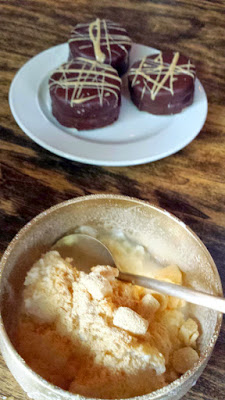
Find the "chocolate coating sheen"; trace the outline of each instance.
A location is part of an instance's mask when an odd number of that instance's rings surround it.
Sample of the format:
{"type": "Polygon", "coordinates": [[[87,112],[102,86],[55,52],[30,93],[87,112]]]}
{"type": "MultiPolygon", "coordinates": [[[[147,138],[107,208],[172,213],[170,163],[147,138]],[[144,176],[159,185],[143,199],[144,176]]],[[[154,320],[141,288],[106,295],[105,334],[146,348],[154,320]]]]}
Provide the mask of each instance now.
{"type": "Polygon", "coordinates": [[[90,23],[81,23],[76,25],[69,39],[69,45],[70,51],[69,56],[69,60],[78,57],[83,57],[109,64],[118,71],[119,76],[123,75],[127,70],[129,65],[129,53],[132,43],[125,29],[120,24],[107,20],[95,19],[97,20],[90,23]],[[103,58],[101,60],[101,54],[103,58]]]}
{"type": "Polygon", "coordinates": [[[99,62],[81,58],[77,58],[60,66],[51,76],[49,80],[49,88],[52,105],[52,113],[61,125],[71,128],[76,128],[79,130],[84,130],[104,127],[114,122],[118,118],[121,100],[121,81],[116,70],[108,65],[97,63],[99,62]]]}
{"type": "Polygon", "coordinates": [[[183,109],[192,104],[194,95],[194,84],[196,76],[195,67],[187,57],[178,53],[169,51],[167,52],[161,53],[148,56],[134,63],[130,69],[128,77],[130,94],[133,102],[139,109],[157,115],[166,115],[175,114],[181,112],[183,109]]]}

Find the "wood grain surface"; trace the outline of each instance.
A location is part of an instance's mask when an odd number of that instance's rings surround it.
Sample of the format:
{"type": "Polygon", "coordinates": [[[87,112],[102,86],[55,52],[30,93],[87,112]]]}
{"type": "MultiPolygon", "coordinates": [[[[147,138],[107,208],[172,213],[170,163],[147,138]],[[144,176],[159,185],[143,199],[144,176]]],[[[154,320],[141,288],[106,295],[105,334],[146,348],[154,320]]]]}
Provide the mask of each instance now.
{"type": "MultiPolygon", "coordinates": [[[[225,145],[225,7],[225,2],[221,0],[166,0],[162,1],[132,0],[57,0],[1,0],[0,5],[0,209],[0,254],[23,225],[43,210],[66,199],[87,194],[102,193],[117,193],[136,197],[153,203],[167,209],[189,225],[199,236],[208,248],[216,263],[224,286],[225,284],[225,145]],[[73,26],[77,23],[91,20],[97,16],[120,22],[126,27],[134,41],[157,48],[177,50],[189,55],[196,64],[199,78],[203,84],[207,93],[209,104],[207,121],[197,138],[185,148],[174,155],[156,162],[133,167],[96,167],[69,161],[54,155],[38,146],[22,132],[12,117],[8,103],[8,94],[10,83],[18,69],[33,56],[47,48],[66,41],[73,26]]],[[[206,369],[194,387],[183,399],[187,400],[225,400],[225,325],[223,324],[221,333],[212,356],[206,369]]],[[[13,378],[0,357],[0,399],[11,396],[15,399],[26,399],[25,395],[13,378]]]]}

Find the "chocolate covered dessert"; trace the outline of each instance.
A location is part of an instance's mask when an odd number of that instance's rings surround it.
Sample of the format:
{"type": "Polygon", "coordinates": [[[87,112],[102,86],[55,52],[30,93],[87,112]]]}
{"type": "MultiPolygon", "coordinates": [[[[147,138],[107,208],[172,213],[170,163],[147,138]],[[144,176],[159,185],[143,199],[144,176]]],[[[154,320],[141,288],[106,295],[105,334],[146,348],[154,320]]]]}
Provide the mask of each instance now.
{"type": "Polygon", "coordinates": [[[52,113],[59,123],[67,127],[82,130],[98,128],[103,127],[112,123],[118,119],[121,97],[121,81],[116,70],[109,65],[103,64],[96,61],[79,57],[60,66],[51,76],[49,82],[49,88],[52,104],[52,113]]]}
{"type": "Polygon", "coordinates": [[[186,107],[192,104],[194,93],[194,84],[196,75],[195,71],[195,67],[187,57],[177,52],[168,51],[165,52],[148,56],[134,63],[130,69],[128,78],[129,82],[129,87],[133,103],[142,111],[146,111],[153,114],[160,115],[166,115],[179,113],[186,107]]]}
{"type": "Polygon", "coordinates": [[[127,71],[129,62],[129,53],[131,46],[131,40],[123,27],[117,23],[107,20],[97,18],[96,20],[90,23],[83,23],[77,24],[71,34],[69,41],[70,52],[69,59],[75,58],[79,56],[99,61],[98,62],[112,65],[118,72],[120,76],[127,71]]]}

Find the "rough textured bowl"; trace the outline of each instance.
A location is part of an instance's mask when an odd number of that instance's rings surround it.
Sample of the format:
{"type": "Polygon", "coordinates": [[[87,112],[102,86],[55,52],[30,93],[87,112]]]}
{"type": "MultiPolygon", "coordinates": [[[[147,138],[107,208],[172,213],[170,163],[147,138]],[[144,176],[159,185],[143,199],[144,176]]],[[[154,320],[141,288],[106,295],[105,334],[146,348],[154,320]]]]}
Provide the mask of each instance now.
{"type": "MultiPolygon", "coordinates": [[[[43,252],[47,251],[56,240],[79,225],[90,225],[98,229],[101,227],[121,229],[141,244],[149,248],[150,252],[158,258],[163,266],[176,262],[185,273],[187,285],[218,295],[222,295],[221,282],[215,265],[208,251],[198,237],[178,219],[167,212],[150,204],[134,199],[117,195],[97,195],[73,199],[53,207],[36,217],[21,230],[12,241],[3,255],[1,263],[0,298],[0,344],[3,356],[8,367],[18,382],[30,398],[37,400],[46,400],[52,398],[56,400],[81,400],[82,396],[69,393],[49,383],[32,371],[16,351],[14,345],[18,306],[20,302],[22,288],[26,273],[43,252]]],[[[222,315],[208,309],[190,305],[191,313],[199,320],[201,327],[201,337],[199,341],[200,353],[200,358],[193,368],[169,385],[148,395],[138,397],[139,400],[166,400],[170,399],[178,400],[193,386],[204,369],[211,354],[219,333],[222,315]]]]}

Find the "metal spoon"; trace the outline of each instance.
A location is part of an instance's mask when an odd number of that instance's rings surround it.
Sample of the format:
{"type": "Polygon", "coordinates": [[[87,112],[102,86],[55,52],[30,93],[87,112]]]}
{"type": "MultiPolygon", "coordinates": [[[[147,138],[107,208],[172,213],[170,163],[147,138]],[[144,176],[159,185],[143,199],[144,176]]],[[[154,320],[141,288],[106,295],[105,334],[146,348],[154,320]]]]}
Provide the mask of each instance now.
{"type": "MultiPolygon", "coordinates": [[[[116,268],[116,265],[112,255],[108,248],[101,242],[95,238],[86,234],[71,234],[64,237],[57,241],[55,245],[51,249],[57,250],[63,258],[69,257],[73,259],[77,268],[89,273],[90,271],[90,267],[97,265],[109,265],[116,268]]],[[[185,300],[188,302],[209,308],[220,312],[225,313],[225,299],[208,294],[192,289],[167,282],[143,276],[123,272],[119,271],[119,280],[126,281],[165,294],[185,300]]]]}

